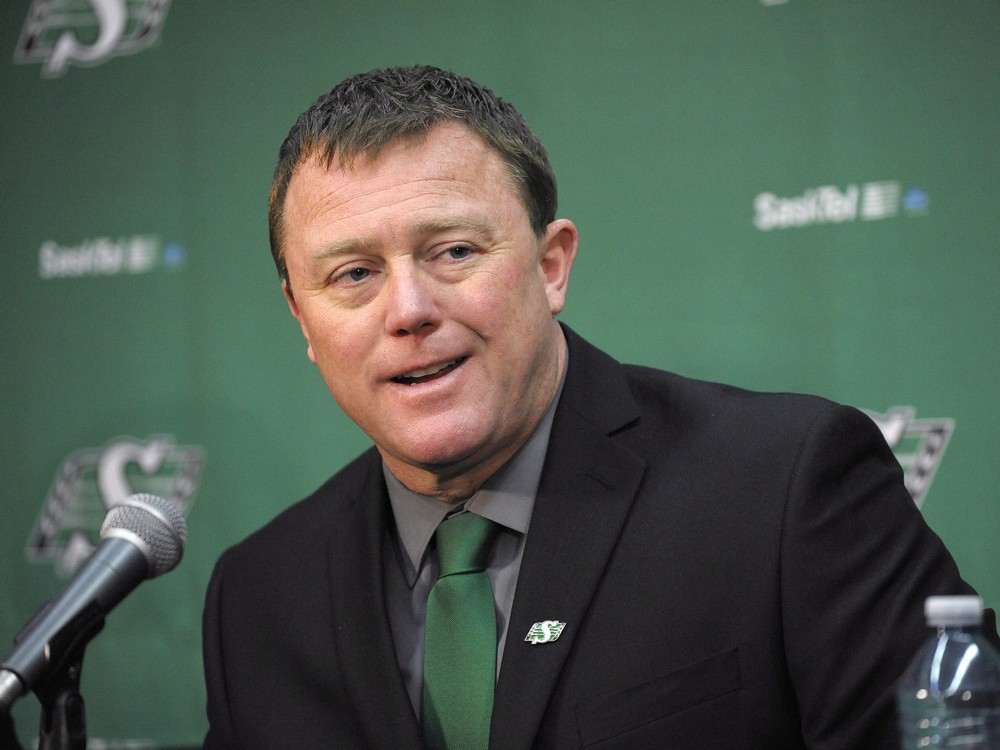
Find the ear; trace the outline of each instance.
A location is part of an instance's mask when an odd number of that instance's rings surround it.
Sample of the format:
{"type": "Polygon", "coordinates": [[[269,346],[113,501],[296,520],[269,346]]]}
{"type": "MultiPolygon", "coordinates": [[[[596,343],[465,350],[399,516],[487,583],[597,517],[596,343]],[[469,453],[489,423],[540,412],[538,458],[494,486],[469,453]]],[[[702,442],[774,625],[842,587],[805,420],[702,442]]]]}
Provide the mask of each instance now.
{"type": "Polygon", "coordinates": [[[287,279],[282,279],[282,290],[286,301],[292,314],[300,325],[303,335],[307,342],[307,355],[312,363],[316,363],[315,355],[312,348],[311,341],[307,326],[296,301],[293,296],[289,283],[287,279]]]}
{"type": "Polygon", "coordinates": [[[577,227],[568,219],[559,219],[549,224],[541,241],[541,252],[540,267],[551,312],[554,316],[564,309],[570,273],[577,252],[579,237],[577,227]]]}

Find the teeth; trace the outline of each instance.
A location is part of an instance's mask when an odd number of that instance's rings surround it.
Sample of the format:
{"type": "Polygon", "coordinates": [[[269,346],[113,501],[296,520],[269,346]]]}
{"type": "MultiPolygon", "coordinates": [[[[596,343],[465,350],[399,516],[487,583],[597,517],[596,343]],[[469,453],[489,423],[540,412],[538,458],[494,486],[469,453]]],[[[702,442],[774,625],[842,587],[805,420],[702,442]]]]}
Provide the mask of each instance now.
{"type": "Polygon", "coordinates": [[[445,363],[428,368],[412,371],[402,376],[404,378],[418,378],[423,377],[437,373],[458,363],[460,359],[456,359],[445,363]]]}

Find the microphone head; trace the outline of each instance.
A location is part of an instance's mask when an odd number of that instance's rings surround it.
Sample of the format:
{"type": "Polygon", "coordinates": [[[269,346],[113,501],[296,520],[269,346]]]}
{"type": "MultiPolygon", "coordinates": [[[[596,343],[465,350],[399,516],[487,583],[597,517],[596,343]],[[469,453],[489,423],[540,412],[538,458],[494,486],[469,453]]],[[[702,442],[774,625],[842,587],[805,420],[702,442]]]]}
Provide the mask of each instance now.
{"type": "Polygon", "coordinates": [[[184,517],[176,505],[158,496],[140,493],[131,495],[121,503],[110,508],[101,527],[100,539],[113,538],[123,538],[142,550],[147,560],[147,578],[154,578],[173,569],[180,562],[187,537],[187,529],[184,517]]]}

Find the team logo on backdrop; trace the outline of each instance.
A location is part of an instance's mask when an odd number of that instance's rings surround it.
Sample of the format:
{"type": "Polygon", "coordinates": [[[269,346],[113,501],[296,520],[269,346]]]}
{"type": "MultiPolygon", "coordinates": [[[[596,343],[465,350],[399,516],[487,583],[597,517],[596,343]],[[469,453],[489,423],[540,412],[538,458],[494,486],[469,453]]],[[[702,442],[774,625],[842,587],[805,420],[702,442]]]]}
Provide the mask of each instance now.
{"type": "Polygon", "coordinates": [[[45,240],[40,247],[38,255],[39,277],[44,280],[67,278],[143,274],[161,269],[178,270],[184,265],[186,254],[183,246],[175,242],[165,242],[157,235],[134,235],[115,238],[101,237],[86,240],[74,245],[62,245],[53,240],[45,240]]]}
{"type": "Polygon", "coordinates": [[[918,507],[922,504],[940,464],[955,426],[954,420],[949,418],[938,418],[916,419],[914,407],[894,407],[884,414],[868,411],[868,415],[875,421],[903,469],[906,486],[918,507]]]}
{"type": "Polygon", "coordinates": [[[42,76],[51,78],[63,75],[70,65],[87,66],[99,65],[112,57],[135,54],[147,48],[157,39],[167,14],[170,0],[32,0],[14,56],[14,62],[23,64],[42,63],[42,76]]]}
{"type": "Polygon", "coordinates": [[[843,189],[833,184],[808,189],[796,196],[782,197],[770,192],[759,193],[754,199],[754,225],[758,230],[767,231],[823,224],[838,224],[847,222],[884,220],[904,214],[912,216],[926,213],[929,203],[927,192],[919,187],[904,188],[896,179],[847,185],[843,189]]]}
{"type": "Polygon", "coordinates": [[[127,437],[117,438],[103,447],[78,450],[66,458],[58,470],[26,549],[28,560],[52,563],[60,576],[69,576],[93,551],[100,527],[109,508],[137,492],[154,494],[173,502],[185,515],[192,502],[204,461],[204,450],[199,446],[177,446],[170,435],[156,435],[144,440],[127,437]]]}

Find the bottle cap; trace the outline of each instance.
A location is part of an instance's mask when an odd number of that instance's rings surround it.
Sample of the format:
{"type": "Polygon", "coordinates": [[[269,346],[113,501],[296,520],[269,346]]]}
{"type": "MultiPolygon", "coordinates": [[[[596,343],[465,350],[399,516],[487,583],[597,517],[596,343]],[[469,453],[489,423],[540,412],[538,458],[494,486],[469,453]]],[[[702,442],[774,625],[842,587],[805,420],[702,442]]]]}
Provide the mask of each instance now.
{"type": "Polygon", "coordinates": [[[925,617],[929,626],[938,627],[956,626],[956,627],[981,625],[983,610],[983,603],[981,598],[977,596],[933,596],[927,598],[925,602],[925,617]]]}

